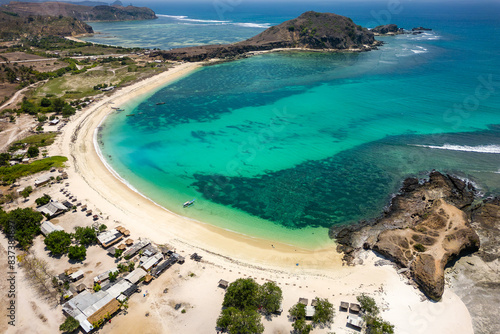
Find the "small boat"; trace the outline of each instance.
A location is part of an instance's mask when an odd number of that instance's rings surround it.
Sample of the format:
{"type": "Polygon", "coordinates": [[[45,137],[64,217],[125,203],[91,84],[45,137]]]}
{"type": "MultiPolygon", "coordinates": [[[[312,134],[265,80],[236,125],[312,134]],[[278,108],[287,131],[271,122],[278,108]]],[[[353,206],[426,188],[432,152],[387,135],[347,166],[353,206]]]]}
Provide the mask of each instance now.
{"type": "Polygon", "coordinates": [[[190,200],[192,201],[188,201],[183,204],[184,209],[185,208],[190,206],[194,204],[195,200],[195,199],[190,200]]]}
{"type": "Polygon", "coordinates": [[[156,105],[162,105],[166,103],[167,102],[160,102],[156,103],[156,105]]]}
{"type": "Polygon", "coordinates": [[[115,110],[120,111],[124,111],[124,109],[118,108],[115,110]]]}
{"type": "Polygon", "coordinates": [[[135,114],[128,114],[126,115],[127,117],[131,116],[135,116],[135,114]]]}
{"type": "Polygon", "coordinates": [[[111,109],[118,110],[120,109],[117,107],[111,107],[111,109]]]}

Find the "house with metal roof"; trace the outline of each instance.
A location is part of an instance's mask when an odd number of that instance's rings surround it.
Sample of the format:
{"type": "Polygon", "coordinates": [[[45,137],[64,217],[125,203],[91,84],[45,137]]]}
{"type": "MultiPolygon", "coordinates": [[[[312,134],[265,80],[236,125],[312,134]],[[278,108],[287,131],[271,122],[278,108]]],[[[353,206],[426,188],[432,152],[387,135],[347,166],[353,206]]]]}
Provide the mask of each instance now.
{"type": "Polygon", "coordinates": [[[37,212],[38,211],[50,217],[54,217],[67,211],[67,208],[61,203],[57,201],[51,200],[50,202],[37,208],[37,212]]]}
{"type": "Polygon", "coordinates": [[[163,255],[160,253],[158,253],[148,258],[141,266],[144,270],[148,271],[152,268],[163,259],[163,255]]]}
{"type": "Polygon", "coordinates": [[[148,273],[143,269],[139,267],[140,268],[137,268],[131,272],[126,276],[123,278],[133,284],[135,284],[148,273]]]}
{"type": "Polygon", "coordinates": [[[46,221],[42,223],[40,227],[41,231],[41,232],[44,236],[48,236],[51,233],[55,231],[64,231],[64,230],[61,226],[55,225],[51,222],[50,221],[46,221]]]}
{"type": "Polygon", "coordinates": [[[47,183],[51,180],[52,176],[51,174],[45,174],[35,179],[34,183],[35,187],[38,187],[47,183]]]}
{"type": "Polygon", "coordinates": [[[98,241],[102,246],[102,247],[106,248],[116,243],[121,240],[123,236],[120,232],[115,229],[113,229],[100,233],[97,237],[98,241]]]}

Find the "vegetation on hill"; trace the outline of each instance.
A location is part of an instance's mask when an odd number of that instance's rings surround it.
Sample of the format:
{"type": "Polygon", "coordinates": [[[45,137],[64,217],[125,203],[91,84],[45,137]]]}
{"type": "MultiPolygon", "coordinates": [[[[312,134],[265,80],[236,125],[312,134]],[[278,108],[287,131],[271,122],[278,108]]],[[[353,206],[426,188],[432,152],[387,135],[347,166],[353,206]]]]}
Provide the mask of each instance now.
{"type": "Polygon", "coordinates": [[[41,16],[39,12],[34,12],[26,15],[20,14],[10,11],[2,6],[0,9],[0,40],[14,40],[22,37],[33,36],[51,35],[62,36],[70,36],[76,34],[94,33],[92,28],[87,24],[72,17],[65,17],[61,15],[51,16],[41,16]]]}
{"type": "Polygon", "coordinates": [[[10,4],[0,7],[0,9],[23,16],[35,15],[58,16],[70,17],[82,21],[119,21],[136,20],[157,19],[155,13],[151,9],[144,7],[139,7],[129,6],[125,7],[117,5],[109,6],[104,5],[92,6],[87,6],[76,4],[60,2],[26,3],[20,2],[11,2],[10,4]]]}

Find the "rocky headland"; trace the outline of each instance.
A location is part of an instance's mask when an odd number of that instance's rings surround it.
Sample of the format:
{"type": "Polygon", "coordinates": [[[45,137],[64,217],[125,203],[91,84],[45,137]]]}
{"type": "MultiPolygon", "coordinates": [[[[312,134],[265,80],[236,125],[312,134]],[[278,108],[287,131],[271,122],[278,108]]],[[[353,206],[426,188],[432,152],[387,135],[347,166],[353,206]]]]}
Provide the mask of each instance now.
{"type": "Polygon", "coordinates": [[[213,45],[175,49],[167,51],[161,51],[160,55],[169,60],[200,61],[211,59],[231,59],[250,52],[278,49],[302,49],[348,51],[369,51],[382,43],[375,41],[373,33],[367,29],[355,24],[350,18],[330,13],[321,13],[309,11],[296,18],[272,27],[253,37],[244,41],[227,45],[213,45]]]}
{"type": "Polygon", "coordinates": [[[400,28],[395,24],[388,24],[386,25],[381,25],[376,27],[370,30],[376,35],[392,35],[404,33],[404,29],[400,28]]]}
{"type": "Polygon", "coordinates": [[[455,177],[437,172],[431,172],[428,180],[422,181],[415,178],[410,178],[405,180],[399,194],[393,197],[390,206],[381,217],[371,222],[361,222],[357,225],[345,227],[333,227],[330,231],[330,236],[335,238],[339,244],[338,250],[344,253],[344,260],[348,263],[357,263],[356,252],[361,249],[371,249],[396,263],[420,288],[430,299],[439,300],[443,294],[445,283],[444,272],[447,265],[461,256],[477,251],[480,246],[480,239],[471,224],[471,207],[475,198],[475,190],[472,185],[455,177]]]}
{"type": "Polygon", "coordinates": [[[71,17],[81,21],[123,21],[138,20],[157,19],[155,13],[151,9],[144,7],[140,7],[128,6],[124,7],[118,4],[107,6],[108,5],[88,6],[80,5],[72,3],[56,2],[44,2],[40,3],[32,2],[10,2],[9,4],[0,7],[2,11],[5,11],[23,16],[56,16],[71,17]]]}

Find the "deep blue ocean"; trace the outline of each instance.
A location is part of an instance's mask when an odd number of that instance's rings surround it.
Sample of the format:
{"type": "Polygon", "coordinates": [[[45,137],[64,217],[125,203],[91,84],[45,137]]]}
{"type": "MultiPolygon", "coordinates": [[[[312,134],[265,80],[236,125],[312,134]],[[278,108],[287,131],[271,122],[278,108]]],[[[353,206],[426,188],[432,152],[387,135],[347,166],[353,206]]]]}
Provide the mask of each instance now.
{"type": "Polygon", "coordinates": [[[182,46],[233,42],[245,39],[308,10],[327,11],[351,17],[355,23],[371,28],[379,24],[394,23],[406,29],[421,26],[433,29],[425,34],[378,38],[386,43],[379,50],[363,53],[326,54],[303,52],[274,53],[202,68],[186,77],[128,104],[125,112],[111,114],[101,129],[99,139],[103,155],[118,174],[140,192],[176,213],[242,233],[314,248],[328,244],[327,228],[334,224],[345,224],[378,216],[407,176],[423,177],[434,169],[472,180],[484,196],[500,193],[500,6],[496,4],[419,4],[414,1],[402,1],[396,6],[385,3],[336,4],[328,1],[300,4],[266,4],[247,1],[226,1],[220,0],[197,5],[145,3],[159,14],[159,20],[112,23],[92,23],[94,30],[101,32],[88,40],[118,45],[168,49],[182,46]],[[195,205],[182,209],[182,203],[194,198],[195,205]]]}

